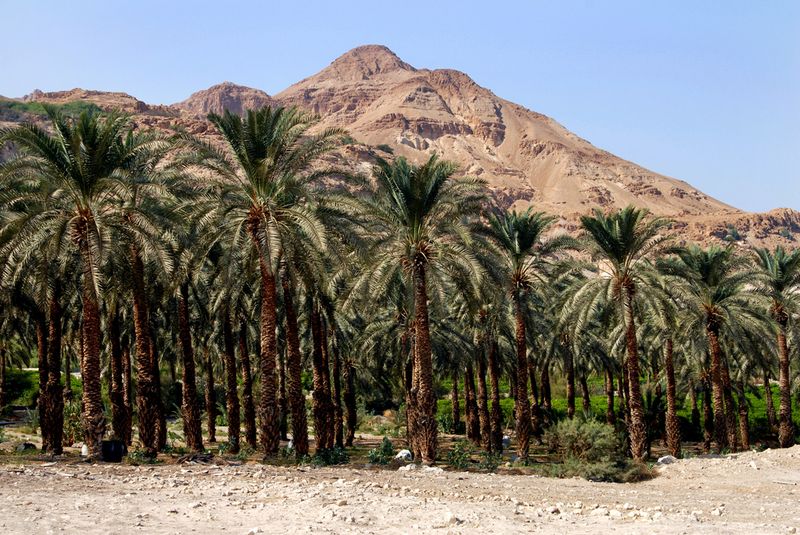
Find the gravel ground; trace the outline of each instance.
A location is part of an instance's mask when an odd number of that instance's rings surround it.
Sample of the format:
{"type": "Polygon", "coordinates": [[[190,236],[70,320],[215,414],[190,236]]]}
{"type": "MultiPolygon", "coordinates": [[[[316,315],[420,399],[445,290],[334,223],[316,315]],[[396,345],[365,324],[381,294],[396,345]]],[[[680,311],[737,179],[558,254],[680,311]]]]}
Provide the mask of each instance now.
{"type": "Polygon", "coordinates": [[[650,481],[631,484],[594,483],[576,479],[560,480],[532,476],[446,472],[437,468],[402,471],[344,468],[278,467],[254,464],[237,466],[181,465],[132,466],[100,464],[34,463],[0,466],[0,533],[133,533],[162,534],[191,533],[433,533],[630,533],[706,533],[767,534],[794,533],[800,529],[800,445],[790,449],[743,453],[719,458],[686,459],[659,468],[660,476],[650,481]]]}

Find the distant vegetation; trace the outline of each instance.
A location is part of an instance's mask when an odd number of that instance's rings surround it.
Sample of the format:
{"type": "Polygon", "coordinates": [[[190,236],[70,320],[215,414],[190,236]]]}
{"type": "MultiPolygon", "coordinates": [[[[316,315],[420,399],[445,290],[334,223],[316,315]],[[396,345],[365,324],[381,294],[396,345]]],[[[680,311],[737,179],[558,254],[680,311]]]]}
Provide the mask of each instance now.
{"type": "MultiPolygon", "coordinates": [[[[0,100],[0,119],[12,121],[20,120],[24,119],[26,115],[32,115],[43,116],[47,114],[42,103],[38,102],[22,102],[10,100],[0,100]]],[[[61,105],[54,105],[55,108],[65,115],[74,116],[80,115],[83,111],[92,112],[100,112],[101,110],[96,104],[88,102],[78,101],[74,101],[61,105]]]]}

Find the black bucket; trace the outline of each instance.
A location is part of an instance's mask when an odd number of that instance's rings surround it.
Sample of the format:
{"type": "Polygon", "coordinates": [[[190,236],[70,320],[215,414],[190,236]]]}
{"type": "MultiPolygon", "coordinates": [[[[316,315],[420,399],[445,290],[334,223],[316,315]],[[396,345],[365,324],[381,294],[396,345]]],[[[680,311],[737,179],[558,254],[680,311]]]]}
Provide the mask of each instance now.
{"type": "Polygon", "coordinates": [[[127,455],[127,447],[123,441],[119,440],[104,440],[101,444],[101,460],[105,462],[112,462],[117,463],[121,462],[123,457],[127,455]]]}

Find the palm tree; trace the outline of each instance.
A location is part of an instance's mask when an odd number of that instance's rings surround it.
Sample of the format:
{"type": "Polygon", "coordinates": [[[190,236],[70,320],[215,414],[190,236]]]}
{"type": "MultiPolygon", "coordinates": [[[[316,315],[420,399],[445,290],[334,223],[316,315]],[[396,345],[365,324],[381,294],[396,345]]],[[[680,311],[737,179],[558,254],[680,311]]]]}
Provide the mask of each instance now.
{"type": "Polygon", "coordinates": [[[529,375],[529,364],[527,354],[526,323],[527,296],[535,284],[543,280],[544,272],[556,252],[572,244],[571,240],[565,236],[549,239],[544,238],[545,233],[555,218],[529,209],[524,212],[506,211],[494,213],[489,216],[489,229],[490,235],[504,261],[507,279],[506,284],[511,296],[515,321],[516,363],[516,381],[515,404],[516,426],[518,455],[523,460],[528,458],[531,427],[531,412],[527,386],[529,375]]]}
{"type": "Polygon", "coordinates": [[[437,426],[435,411],[429,306],[429,288],[442,279],[459,279],[463,289],[480,282],[483,270],[470,250],[471,220],[477,213],[482,196],[483,182],[473,179],[453,179],[457,167],[434,156],[420,166],[411,165],[401,157],[390,164],[380,159],[374,173],[376,183],[367,196],[358,203],[356,214],[363,222],[364,233],[372,240],[372,246],[365,257],[371,259],[366,265],[361,283],[376,289],[374,293],[380,294],[400,273],[409,279],[413,294],[413,318],[414,340],[412,387],[413,416],[411,438],[417,442],[423,462],[429,464],[435,461],[437,449],[437,426]]]}
{"type": "Polygon", "coordinates": [[[16,237],[16,241],[32,250],[40,247],[41,242],[51,236],[69,236],[81,259],[83,323],[82,330],[83,352],[81,367],[83,383],[83,418],[86,442],[93,457],[99,455],[101,441],[106,428],[101,393],[100,370],[100,350],[101,334],[99,292],[102,285],[101,269],[108,252],[111,234],[106,225],[107,217],[119,203],[120,177],[148,149],[152,140],[130,134],[128,116],[112,113],[104,117],[86,111],[74,120],[65,118],[54,108],[45,106],[52,125],[53,134],[30,123],[0,131],[0,143],[12,142],[20,154],[0,166],[0,176],[4,181],[18,185],[19,195],[14,202],[19,206],[26,206],[26,191],[37,190],[26,186],[39,184],[50,189],[56,202],[47,209],[31,215],[16,237]]]}
{"type": "Polygon", "coordinates": [[[729,365],[725,362],[723,337],[727,336],[732,341],[742,337],[744,333],[755,330],[764,325],[765,319],[758,311],[758,290],[751,284],[759,279],[748,257],[736,255],[731,245],[725,248],[714,246],[704,250],[694,245],[677,251],[675,258],[659,261],[661,271],[684,283],[676,287],[680,294],[679,298],[684,304],[693,319],[684,325],[685,333],[703,333],[711,359],[710,371],[713,403],[715,439],[719,450],[734,445],[735,429],[730,429],[733,420],[731,403],[726,407],[724,401],[729,365]]]}
{"type": "Polygon", "coordinates": [[[277,357],[277,291],[276,280],[283,236],[287,227],[299,227],[320,248],[324,247],[325,239],[312,212],[305,208],[297,189],[321,175],[309,171],[323,154],[333,149],[343,131],[330,128],[312,136],[308,130],[316,124],[317,118],[296,108],[267,107],[259,110],[248,110],[244,118],[226,111],[222,116],[211,114],[209,118],[225,140],[228,152],[221,152],[206,144],[191,142],[195,154],[184,159],[183,165],[211,171],[215,180],[207,189],[204,199],[193,200],[191,209],[215,241],[225,239],[232,248],[244,248],[249,241],[258,255],[261,301],[259,366],[261,373],[261,389],[258,409],[261,447],[267,455],[276,453],[279,445],[279,412],[277,401],[276,361],[277,357]]]}
{"type": "MultiPolygon", "coordinates": [[[[781,447],[791,447],[794,442],[794,427],[792,418],[791,395],[791,383],[789,371],[789,348],[787,342],[787,328],[792,317],[797,315],[800,305],[800,248],[789,253],[779,246],[772,252],[766,249],[757,249],[758,263],[764,277],[765,290],[771,300],[770,314],[778,327],[777,341],[779,356],[779,388],[780,394],[779,417],[779,442],[781,447]]],[[[768,387],[767,380],[764,387],[768,387]]]]}
{"type": "Polygon", "coordinates": [[[616,302],[624,328],[626,355],[624,368],[626,373],[629,420],[628,427],[633,458],[642,461],[646,454],[647,436],[640,380],[640,369],[636,323],[637,293],[647,290],[647,280],[642,276],[650,269],[647,259],[664,250],[668,237],[661,234],[669,222],[661,218],[649,218],[647,210],[630,206],[607,215],[597,208],[592,216],[583,216],[581,220],[586,246],[593,259],[598,262],[599,275],[585,280],[575,294],[568,309],[577,312],[579,325],[584,325],[603,301],[616,302]]]}

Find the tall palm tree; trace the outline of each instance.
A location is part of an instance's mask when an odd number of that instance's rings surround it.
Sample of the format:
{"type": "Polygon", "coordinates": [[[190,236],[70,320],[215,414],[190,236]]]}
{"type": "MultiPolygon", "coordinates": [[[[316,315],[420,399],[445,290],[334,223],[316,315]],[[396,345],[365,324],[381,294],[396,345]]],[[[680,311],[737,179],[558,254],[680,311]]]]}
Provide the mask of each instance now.
{"type": "Polygon", "coordinates": [[[101,116],[86,111],[76,119],[67,119],[53,107],[45,106],[53,133],[31,123],[0,131],[0,143],[11,142],[17,147],[19,155],[1,165],[0,176],[4,181],[18,184],[20,194],[14,202],[20,206],[26,205],[26,192],[36,188],[24,187],[33,184],[47,184],[58,202],[30,217],[15,239],[31,249],[39,248],[41,242],[51,236],[69,236],[81,259],[82,302],[83,322],[82,330],[83,352],[81,367],[83,386],[83,418],[86,442],[93,457],[99,455],[101,441],[106,429],[100,383],[100,353],[101,331],[99,293],[102,286],[101,268],[108,252],[111,233],[106,226],[106,219],[120,203],[120,179],[128,168],[149,149],[152,140],[132,135],[128,117],[117,113],[101,116]]]}
{"type": "Polygon", "coordinates": [[[548,239],[543,237],[555,218],[529,209],[524,212],[508,211],[497,212],[489,216],[489,229],[490,235],[504,262],[506,273],[506,285],[511,296],[515,321],[516,359],[516,374],[515,411],[518,454],[521,459],[528,459],[531,427],[531,412],[528,392],[529,364],[527,354],[526,323],[527,309],[526,301],[532,287],[543,280],[545,270],[552,260],[556,252],[572,244],[571,240],[564,236],[548,239]]]}
{"type": "Polygon", "coordinates": [[[647,210],[629,206],[623,209],[607,214],[598,209],[590,216],[582,216],[583,237],[587,248],[598,265],[599,276],[587,278],[573,297],[570,309],[579,312],[579,324],[585,324],[594,312],[595,308],[605,301],[616,303],[624,327],[626,354],[625,362],[630,420],[628,424],[632,456],[638,460],[643,460],[646,454],[647,436],[640,380],[640,370],[636,322],[637,294],[647,290],[647,280],[642,276],[651,268],[647,260],[665,249],[669,237],[662,234],[668,224],[667,220],[660,218],[650,218],[647,210]]]}
{"type": "Polygon", "coordinates": [[[248,110],[243,118],[227,111],[222,115],[210,114],[209,119],[225,140],[227,151],[220,151],[207,144],[191,142],[195,154],[184,159],[183,166],[211,171],[214,180],[208,187],[204,199],[193,199],[191,208],[214,240],[226,239],[232,248],[244,248],[248,242],[256,250],[259,265],[261,302],[259,367],[261,372],[261,389],[258,409],[261,447],[267,455],[278,451],[280,416],[277,401],[276,361],[277,357],[277,275],[283,236],[287,227],[298,227],[320,248],[324,247],[325,237],[314,214],[303,205],[298,189],[321,174],[311,171],[321,156],[333,149],[342,134],[341,130],[330,128],[312,136],[309,131],[317,122],[317,118],[296,108],[267,108],[248,110]]]}
{"type": "Polygon", "coordinates": [[[479,283],[483,272],[470,247],[472,218],[477,214],[483,195],[483,182],[475,179],[453,179],[457,167],[434,156],[418,167],[400,157],[391,164],[380,159],[374,173],[376,183],[366,197],[362,198],[356,214],[360,214],[364,231],[373,242],[366,258],[372,259],[365,267],[362,283],[373,287],[380,294],[399,273],[410,280],[413,296],[414,314],[413,318],[414,340],[412,394],[414,416],[412,438],[417,442],[423,463],[435,463],[437,448],[437,425],[435,410],[429,305],[429,289],[441,279],[459,279],[462,288],[479,283]]]}
{"type": "Polygon", "coordinates": [[[791,395],[791,383],[789,371],[789,348],[787,342],[787,331],[791,318],[796,317],[800,308],[800,249],[788,252],[779,246],[773,252],[766,249],[757,249],[758,264],[764,278],[765,290],[771,301],[770,314],[778,327],[777,341],[779,357],[779,388],[780,394],[779,417],[779,442],[781,447],[791,447],[794,442],[794,427],[792,418],[791,395]]]}
{"type": "Polygon", "coordinates": [[[732,407],[726,407],[724,400],[728,364],[724,362],[724,337],[729,337],[732,342],[741,337],[743,332],[753,331],[764,325],[765,318],[759,311],[759,295],[752,283],[759,277],[748,257],[736,255],[732,246],[721,248],[714,245],[707,249],[692,246],[677,251],[675,257],[659,261],[660,270],[684,284],[674,286],[693,319],[684,325],[684,330],[688,333],[703,333],[711,359],[710,371],[713,403],[715,438],[718,450],[734,445],[731,438],[735,437],[735,429],[731,429],[732,407]]]}

